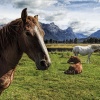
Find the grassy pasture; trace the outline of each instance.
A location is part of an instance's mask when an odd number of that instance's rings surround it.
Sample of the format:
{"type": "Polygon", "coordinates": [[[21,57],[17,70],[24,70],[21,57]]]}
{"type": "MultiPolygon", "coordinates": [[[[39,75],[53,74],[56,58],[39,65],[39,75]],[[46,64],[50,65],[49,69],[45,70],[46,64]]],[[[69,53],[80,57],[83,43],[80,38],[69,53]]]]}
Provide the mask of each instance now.
{"type": "Polygon", "coordinates": [[[68,59],[72,54],[73,53],[68,51],[64,52],[59,52],[55,51],[57,52],[51,52],[49,53],[52,61],[52,64],[48,70],[44,71],[40,71],[36,70],[35,64],[28,58],[26,54],[24,54],[17,67],[16,70],[15,74],[14,79],[10,87],[4,91],[0,97],[0,100],[100,100],[100,54],[97,52],[92,54],[91,59],[91,63],[89,64],[85,63],[87,56],[79,56],[82,61],[83,67],[83,71],[81,74],[77,75],[68,75],[64,74],[64,71],[69,68],[69,64],[66,63],[68,59]]]}

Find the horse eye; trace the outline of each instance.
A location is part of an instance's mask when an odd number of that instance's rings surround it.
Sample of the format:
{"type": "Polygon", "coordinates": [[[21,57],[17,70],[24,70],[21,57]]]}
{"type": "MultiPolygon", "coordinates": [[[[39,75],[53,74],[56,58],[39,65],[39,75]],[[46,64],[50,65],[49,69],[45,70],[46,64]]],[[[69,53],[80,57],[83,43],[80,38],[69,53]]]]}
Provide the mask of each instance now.
{"type": "Polygon", "coordinates": [[[26,32],[27,37],[28,36],[31,36],[31,33],[30,32],[26,32]]]}

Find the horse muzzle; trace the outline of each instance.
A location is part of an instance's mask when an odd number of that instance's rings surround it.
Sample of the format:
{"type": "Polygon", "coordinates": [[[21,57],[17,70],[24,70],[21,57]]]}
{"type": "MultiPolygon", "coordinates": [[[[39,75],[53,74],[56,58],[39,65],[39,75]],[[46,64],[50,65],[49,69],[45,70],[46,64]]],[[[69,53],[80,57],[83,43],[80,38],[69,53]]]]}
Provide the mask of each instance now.
{"type": "Polygon", "coordinates": [[[37,66],[37,69],[40,70],[47,70],[51,64],[51,62],[49,62],[44,59],[42,61],[41,59],[39,66],[37,66]]]}

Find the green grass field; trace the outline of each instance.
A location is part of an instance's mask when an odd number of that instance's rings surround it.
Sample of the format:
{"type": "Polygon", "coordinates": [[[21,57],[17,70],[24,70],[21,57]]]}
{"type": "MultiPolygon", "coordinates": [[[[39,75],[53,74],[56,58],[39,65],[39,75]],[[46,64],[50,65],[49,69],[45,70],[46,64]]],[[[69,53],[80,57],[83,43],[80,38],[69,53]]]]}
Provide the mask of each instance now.
{"type": "Polygon", "coordinates": [[[69,51],[63,52],[59,52],[55,51],[57,52],[51,52],[49,53],[52,61],[52,64],[48,70],[44,71],[40,71],[36,70],[35,64],[28,58],[26,54],[24,54],[17,67],[16,70],[13,82],[12,83],[9,88],[4,91],[0,97],[0,100],[100,100],[100,54],[97,52],[92,54],[91,59],[91,63],[89,64],[85,63],[87,56],[79,56],[82,61],[83,65],[83,71],[81,74],[77,75],[68,75],[64,74],[64,71],[68,69],[69,65],[69,64],[66,63],[68,59],[72,54],[72,52],[67,52],[69,51]]]}

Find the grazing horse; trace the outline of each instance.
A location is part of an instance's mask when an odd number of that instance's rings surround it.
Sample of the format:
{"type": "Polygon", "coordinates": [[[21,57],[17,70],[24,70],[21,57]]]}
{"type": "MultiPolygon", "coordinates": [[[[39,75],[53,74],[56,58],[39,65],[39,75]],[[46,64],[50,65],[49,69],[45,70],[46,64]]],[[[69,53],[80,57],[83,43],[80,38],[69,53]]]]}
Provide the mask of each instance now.
{"type": "Polygon", "coordinates": [[[76,56],[71,56],[67,62],[67,63],[71,64],[69,68],[69,69],[64,72],[66,74],[80,74],[81,73],[83,68],[82,67],[81,60],[76,56]]]}
{"type": "Polygon", "coordinates": [[[77,46],[73,47],[73,50],[72,50],[75,56],[78,56],[78,54],[82,55],[85,56],[83,55],[88,55],[88,57],[87,62],[90,63],[90,57],[92,53],[96,50],[100,50],[100,45],[98,44],[91,44],[93,45],[83,46],[77,46]]]}
{"type": "Polygon", "coordinates": [[[6,89],[11,83],[13,79],[14,74],[16,66],[21,58],[23,53],[26,53],[29,57],[31,59],[34,61],[38,70],[46,70],[50,66],[51,62],[48,52],[43,40],[44,34],[44,32],[41,27],[38,21],[38,15],[34,16],[35,17],[29,16],[27,14],[27,8],[23,9],[21,14],[21,18],[15,20],[6,25],[1,29],[0,30],[0,93],[1,95],[2,91],[6,89]]]}

